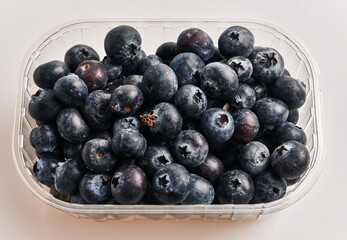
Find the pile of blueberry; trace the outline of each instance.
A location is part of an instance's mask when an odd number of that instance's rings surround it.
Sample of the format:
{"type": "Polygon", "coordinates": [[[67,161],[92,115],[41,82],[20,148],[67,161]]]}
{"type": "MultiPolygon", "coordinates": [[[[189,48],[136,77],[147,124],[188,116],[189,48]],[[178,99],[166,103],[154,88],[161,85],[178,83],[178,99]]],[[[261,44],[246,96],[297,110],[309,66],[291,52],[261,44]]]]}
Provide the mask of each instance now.
{"type": "Polygon", "coordinates": [[[131,26],[123,25],[114,28],[108,32],[104,40],[106,56],[100,61],[99,55],[92,47],[80,44],[71,47],[65,54],[64,61],[54,60],[38,66],[34,72],[33,79],[39,89],[32,97],[28,108],[30,115],[37,121],[37,126],[30,132],[30,143],[36,151],[38,158],[33,167],[33,172],[38,181],[49,188],[52,195],[61,200],[82,204],[241,204],[270,202],[284,197],[288,185],[296,183],[309,167],[310,156],[306,146],[306,136],[304,131],[296,125],[298,120],[298,109],[305,103],[306,97],[305,85],[299,80],[292,78],[284,66],[284,61],[280,53],[270,47],[254,46],[254,36],[250,30],[241,26],[231,26],[221,34],[216,47],[208,34],[197,28],[186,29],[178,37],[176,42],[166,42],[158,47],[155,54],[147,55],[141,48],[142,39],[138,31],[131,26]]]}

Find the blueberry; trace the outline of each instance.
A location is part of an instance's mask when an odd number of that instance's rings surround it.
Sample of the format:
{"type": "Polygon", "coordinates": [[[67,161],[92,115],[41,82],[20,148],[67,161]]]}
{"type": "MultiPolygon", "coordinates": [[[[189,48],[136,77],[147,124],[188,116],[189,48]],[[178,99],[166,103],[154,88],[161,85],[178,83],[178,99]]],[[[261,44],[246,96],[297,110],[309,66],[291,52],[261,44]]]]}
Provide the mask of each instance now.
{"type": "Polygon", "coordinates": [[[215,186],[215,190],[216,196],[218,200],[221,204],[248,204],[253,197],[254,193],[254,184],[252,178],[248,174],[241,170],[236,169],[232,170],[226,172],[222,174],[215,186]]]}
{"type": "Polygon", "coordinates": [[[255,91],[249,85],[242,83],[240,83],[235,93],[228,98],[228,102],[229,106],[233,109],[250,109],[254,106],[256,102],[256,98],[255,91]]]}
{"type": "Polygon", "coordinates": [[[87,138],[89,134],[90,130],[80,114],[76,109],[72,108],[66,108],[59,112],[59,113],[56,119],[56,122],[58,127],[58,131],[62,138],[72,143],[79,143],[84,142],[87,138]]]}
{"type": "Polygon", "coordinates": [[[284,70],[282,74],[282,76],[291,76],[290,71],[289,73],[288,69],[284,68],[284,70]]]}
{"type": "Polygon", "coordinates": [[[131,85],[123,85],[117,88],[112,92],[109,104],[112,111],[114,112],[119,116],[126,117],[124,116],[129,116],[133,114],[142,106],[143,102],[143,94],[140,89],[135,86],[131,85]]]}
{"type": "Polygon", "coordinates": [[[111,181],[111,188],[112,194],[116,201],[121,204],[135,204],[141,200],[144,195],[146,191],[147,179],[145,174],[142,169],[134,165],[129,165],[119,168],[114,174],[111,181]]]}
{"type": "Polygon", "coordinates": [[[181,53],[174,57],[170,63],[170,66],[176,74],[179,88],[187,84],[192,84],[197,85],[199,81],[199,76],[200,72],[205,65],[205,64],[201,58],[197,55],[193,53],[189,52],[184,52],[186,53],[181,53]]]}
{"type": "Polygon", "coordinates": [[[256,136],[258,132],[260,127],[259,122],[257,117],[251,110],[247,109],[239,109],[232,113],[232,115],[234,122],[235,128],[234,126],[234,131],[232,139],[239,143],[246,143],[252,141],[256,136]]]}
{"type": "Polygon", "coordinates": [[[142,86],[144,95],[150,99],[157,101],[157,102],[168,101],[172,99],[176,93],[178,89],[178,84],[176,75],[174,71],[168,66],[164,64],[158,64],[154,65],[147,69],[143,76],[142,82],[142,86]]]}
{"type": "Polygon", "coordinates": [[[137,87],[142,91],[143,91],[142,88],[142,84],[143,76],[141,75],[131,75],[127,76],[124,80],[123,78],[122,84],[125,85],[133,85],[137,87]]]}
{"type": "Polygon", "coordinates": [[[191,52],[196,54],[197,55],[205,62],[212,58],[212,57],[214,53],[214,45],[212,40],[210,36],[202,30],[197,28],[190,28],[181,32],[177,39],[177,48],[179,53],[186,52],[191,52]]]}
{"type": "Polygon", "coordinates": [[[120,118],[115,121],[113,125],[113,135],[114,135],[118,132],[123,129],[131,129],[139,131],[140,129],[140,122],[137,118],[133,116],[129,116],[129,117],[120,118]]]}
{"type": "Polygon", "coordinates": [[[177,135],[181,132],[183,120],[181,115],[176,107],[169,103],[163,102],[156,105],[153,110],[149,111],[149,113],[144,114],[140,115],[141,121],[145,123],[148,128],[149,128],[151,133],[159,139],[166,140],[171,140],[175,139],[177,135]]]}
{"type": "Polygon", "coordinates": [[[299,113],[298,109],[292,108],[294,109],[290,109],[289,111],[288,118],[285,120],[288,122],[292,122],[293,124],[297,124],[299,117],[299,113]]]}
{"type": "Polygon", "coordinates": [[[143,75],[148,68],[154,65],[161,63],[163,63],[162,59],[157,55],[151,54],[152,55],[148,55],[144,57],[143,57],[139,63],[139,74],[142,75],[143,75]]]}
{"type": "Polygon", "coordinates": [[[201,204],[208,205],[212,203],[214,199],[215,194],[214,189],[211,183],[202,177],[192,173],[190,175],[190,188],[188,196],[180,203],[186,205],[197,204],[201,204]]]}
{"type": "Polygon", "coordinates": [[[254,196],[252,200],[252,203],[262,203],[271,202],[277,200],[281,198],[285,195],[287,187],[286,183],[284,179],[279,177],[271,171],[266,171],[254,177],[254,188],[255,186],[254,196]]]}
{"type": "Polygon", "coordinates": [[[310,160],[310,156],[308,151],[302,143],[292,140],[284,143],[280,145],[272,152],[271,157],[271,165],[275,173],[282,178],[291,179],[297,178],[301,176],[308,169],[310,160]]]}
{"type": "Polygon", "coordinates": [[[175,104],[180,111],[182,115],[186,117],[195,119],[201,116],[203,113],[207,108],[207,98],[205,94],[201,89],[194,85],[189,84],[182,86],[177,92],[177,93],[175,97],[175,104]]]}
{"type": "Polygon", "coordinates": [[[252,76],[257,79],[257,80],[266,84],[271,82],[278,78],[278,77],[282,75],[284,68],[284,61],[282,56],[275,49],[266,47],[261,47],[257,46],[259,47],[255,47],[249,58],[253,66],[253,72],[252,76]]]}
{"type": "Polygon", "coordinates": [[[262,172],[269,166],[270,162],[270,153],[268,149],[263,143],[256,141],[251,141],[241,147],[238,153],[238,158],[239,164],[242,170],[249,174],[251,176],[253,176],[262,172]]]}
{"type": "Polygon", "coordinates": [[[63,109],[63,105],[56,97],[53,90],[51,89],[40,89],[33,95],[32,96],[28,106],[28,110],[31,117],[32,117],[36,120],[41,122],[43,124],[49,123],[55,120],[56,117],[59,112],[63,109]]]}
{"type": "Polygon", "coordinates": [[[94,172],[101,173],[107,172],[114,168],[115,167],[117,162],[117,158],[114,155],[111,149],[111,143],[108,141],[104,139],[95,138],[90,140],[84,144],[81,154],[85,167],[94,172]]]}
{"type": "Polygon", "coordinates": [[[112,91],[118,87],[124,84],[123,83],[123,82],[125,78],[125,76],[121,75],[118,78],[114,79],[109,79],[106,85],[103,89],[105,91],[112,93],[112,91]]]}
{"type": "Polygon", "coordinates": [[[89,172],[84,175],[79,184],[79,192],[81,196],[87,203],[92,204],[101,204],[107,202],[108,202],[112,199],[113,199],[111,191],[111,177],[109,174],[105,173],[97,173],[89,172]]]}
{"type": "Polygon", "coordinates": [[[248,58],[241,56],[236,56],[231,58],[225,63],[228,65],[235,71],[237,75],[240,82],[243,82],[250,78],[252,74],[253,70],[253,68],[252,64],[248,58]]]}
{"type": "Polygon", "coordinates": [[[152,183],[153,193],[156,198],[160,201],[165,204],[176,204],[181,202],[189,195],[190,187],[190,175],[186,168],[181,165],[176,163],[171,163],[173,164],[166,165],[158,169],[155,173],[152,179],[152,183]]]}
{"type": "Polygon", "coordinates": [[[147,147],[147,142],[143,135],[139,132],[135,130],[131,129],[121,129],[120,131],[116,132],[112,139],[112,149],[116,154],[118,156],[122,156],[138,158],[143,157],[147,147]]]}
{"type": "Polygon", "coordinates": [[[29,136],[30,144],[34,147],[36,151],[40,153],[49,152],[53,152],[58,149],[59,146],[61,141],[59,133],[57,131],[56,126],[52,125],[41,125],[43,126],[36,127],[32,129],[29,136]]]}
{"type": "Polygon", "coordinates": [[[80,158],[71,158],[64,162],[58,164],[58,165],[55,170],[54,181],[54,186],[57,191],[61,194],[66,195],[70,195],[74,193],[79,187],[79,183],[82,178],[86,172],[87,171],[84,164],[82,159],[80,158]]]}
{"type": "Polygon", "coordinates": [[[88,89],[86,85],[78,76],[74,74],[70,74],[70,75],[65,76],[56,81],[55,85],[54,86],[54,92],[56,97],[63,103],[71,107],[76,107],[81,106],[84,102],[88,94],[88,89]]]}
{"type": "Polygon", "coordinates": [[[63,148],[64,156],[67,159],[79,157],[81,156],[82,149],[83,147],[83,143],[78,143],[74,144],[67,141],[65,141],[64,144],[63,148]]]}
{"type": "Polygon", "coordinates": [[[253,109],[253,111],[257,116],[261,126],[265,127],[266,128],[271,128],[274,126],[282,123],[287,119],[289,112],[287,105],[281,100],[276,98],[268,97],[261,99],[257,101],[253,109]]]}
{"type": "Polygon", "coordinates": [[[111,97],[111,93],[109,93],[103,90],[95,90],[88,95],[85,101],[80,110],[84,120],[90,128],[94,129],[103,130],[109,129],[112,125],[113,120],[114,121],[115,117],[109,105],[111,97]]]}
{"type": "Polygon", "coordinates": [[[39,182],[49,187],[54,183],[54,173],[57,166],[60,161],[61,160],[56,157],[52,156],[44,156],[36,161],[33,167],[33,171],[34,175],[39,182]]]}
{"type": "Polygon", "coordinates": [[[110,30],[107,34],[104,41],[104,45],[105,51],[107,55],[111,60],[115,64],[121,64],[125,61],[134,58],[140,50],[142,41],[141,37],[138,31],[134,28],[130,26],[124,25],[120,25],[110,30]]]}
{"type": "Polygon", "coordinates": [[[224,165],[222,161],[218,158],[210,153],[209,153],[205,159],[200,165],[196,167],[191,169],[191,171],[200,176],[211,182],[213,184],[224,172],[224,165]]]}
{"type": "Polygon", "coordinates": [[[177,162],[181,164],[187,168],[195,167],[199,165],[206,159],[209,149],[208,144],[204,136],[198,132],[194,130],[187,130],[180,132],[175,140],[174,147],[174,151],[177,162]]]}
{"type": "Polygon", "coordinates": [[[75,45],[69,49],[68,50],[65,54],[64,61],[69,67],[71,72],[74,72],[78,65],[82,62],[88,60],[95,60],[99,61],[100,59],[99,55],[98,54],[92,47],[86,45],[80,44],[76,45],[75,45]]]}
{"type": "Polygon", "coordinates": [[[226,111],[222,109],[218,108],[212,108],[205,111],[202,116],[200,120],[200,128],[201,133],[205,136],[208,142],[218,142],[220,143],[225,142],[230,139],[233,134],[234,130],[234,121],[231,115],[226,111]]]}
{"type": "Polygon", "coordinates": [[[241,56],[248,57],[251,53],[253,49],[254,45],[254,37],[251,31],[248,29],[244,27],[240,26],[232,26],[228,28],[220,35],[220,36],[218,40],[218,46],[219,50],[224,57],[228,59],[235,56],[241,56]]]}
{"type": "Polygon", "coordinates": [[[142,159],[139,160],[138,164],[145,172],[147,176],[151,178],[156,171],[161,167],[170,164],[174,162],[174,160],[168,148],[164,146],[160,145],[151,145],[149,146],[148,146],[144,155],[142,159]]]}
{"type": "Polygon", "coordinates": [[[77,75],[84,81],[90,92],[97,90],[103,89],[106,85],[108,81],[108,71],[104,64],[102,62],[94,60],[88,60],[81,62],[78,66],[75,71],[76,76],[77,75]]]}
{"type": "Polygon", "coordinates": [[[263,98],[268,97],[268,89],[266,85],[264,83],[260,82],[253,82],[248,84],[252,89],[253,87],[254,93],[255,91],[256,100],[262,99],[263,98]]]}
{"type": "Polygon", "coordinates": [[[105,56],[102,61],[102,62],[107,70],[108,77],[108,81],[110,81],[116,79],[121,76],[122,70],[122,65],[118,64],[120,65],[113,64],[109,57],[105,56]]]}
{"type": "Polygon", "coordinates": [[[224,100],[230,97],[233,93],[237,91],[238,85],[238,80],[237,75],[234,70],[227,65],[223,63],[218,62],[214,62],[206,65],[202,70],[200,74],[200,87],[205,93],[209,98],[213,99],[224,100]]]}
{"type": "Polygon", "coordinates": [[[288,141],[293,140],[300,142],[305,145],[307,140],[306,134],[305,133],[303,129],[290,122],[285,122],[283,123],[278,125],[274,127],[273,131],[273,135],[276,142],[279,145],[283,143],[288,141]]]}
{"type": "Polygon", "coordinates": [[[280,76],[272,85],[272,95],[280,99],[286,103],[289,109],[295,108],[299,108],[305,103],[306,99],[306,94],[305,87],[304,83],[299,80],[293,78],[289,76],[280,76]]]}
{"type": "Polygon", "coordinates": [[[172,60],[178,53],[177,46],[176,42],[165,42],[159,46],[156,51],[155,54],[161,58],[164,64],[169,65],[172,60]]]}
{"type": "Polygon", "coordinates": [[[36,68],[33,74],[33,79],[36,85],[41,88],[48,88],[52,89],[53,88],[56,81],[60,78],[69,74],[70,73],[70,69],[69,68],[64,62],[56,60],[55,60],[42,64],[36,68]]]}
{"type": "Polygon", "coordinates": [[[146,53],[142,50],[140,50],[134,57],[126,60],[122,63],[122,74],[126,76],[131,75],[140,74],[140,67],[142,60],[142,59],[146,57],[146,53]]]}

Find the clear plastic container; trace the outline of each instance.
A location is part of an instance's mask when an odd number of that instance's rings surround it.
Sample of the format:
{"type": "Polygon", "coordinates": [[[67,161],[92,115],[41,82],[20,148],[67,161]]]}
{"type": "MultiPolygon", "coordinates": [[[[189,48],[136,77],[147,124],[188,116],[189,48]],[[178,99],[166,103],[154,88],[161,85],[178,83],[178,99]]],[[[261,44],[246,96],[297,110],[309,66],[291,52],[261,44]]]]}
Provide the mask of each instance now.
{"type": "Polygon", "coordinates": [[[56,27],[41,37],[30,49],[24,59],[19,81],[18,98],[16,108],[16,119],[13,137],[13,151],[15,164],[21,178],[28,188],[41,200],[49,205],[78,217],[88,217],[101,220],[110,219],[141,219],[145,218],[156,219],[179,219],[184,218],[209,220],[222,219],[255,219],[281,210],[291,205],[300,199],[312,188],[319,176],[324,163],[324,150],[322,132],[322,113],[321,94],[318,84],[319,71],[314,60],[300,41],[287,32],[271,24],[260,21],[239,19],[208,20],[154,19],[133,20],[115,19],[94,19],[72,22],[56,27]],[[142,49],[148,54],[154,54],[157,47],[165,41],[176,41],[180,32],[190,27],[197,27],[208,33],[216,44],[219,36],[228,26],[239,25],[249,28],[255,36],[255,45],[272,47],[278,50],[284,58],[286,67],[294,78],[299,79],[304,82],[307,88],[307,99],[305,105],[299,109],[300,116],[298,125],[302,127],[307,135],[307,145],[311,158],[309,169],[299,182],[289,187],[286,195],[281,199],[270,203],[234,205],[230,204],[218,205],[109,205],[86,205],[72,204],[56,199],[49,193],[49,189],[38,182],[33,175],[33,166],[37,158],[34,150],[29,142],[29,133],[37,125],[27,111],[30,98],[38,89],[33,80],[33,73],[36,67],[51,60],[63,60],[65,52],[72,46],[79,43],[91,45],[99,54],[102,58],[104,54],[103,43],[106,33],[114,27],[123,24],[130,25],[136,28],[140,33],[143,40],[142,49]]]}

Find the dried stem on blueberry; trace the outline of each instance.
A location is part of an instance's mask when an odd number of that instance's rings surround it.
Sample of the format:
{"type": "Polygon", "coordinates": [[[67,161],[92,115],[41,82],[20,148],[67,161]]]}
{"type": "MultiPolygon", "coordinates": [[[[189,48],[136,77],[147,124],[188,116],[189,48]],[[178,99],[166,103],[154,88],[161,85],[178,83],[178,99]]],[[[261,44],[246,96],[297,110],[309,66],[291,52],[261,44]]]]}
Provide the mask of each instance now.
{"type": "Polygon", "coordinates": [[[144,115],[140,115],[140,117],[141,121],[145,123],[146,125],[150,127],[154,126],[154,124],[155,120],[159,117],[158,116],[151,114],[142,114],[144,115]]]}

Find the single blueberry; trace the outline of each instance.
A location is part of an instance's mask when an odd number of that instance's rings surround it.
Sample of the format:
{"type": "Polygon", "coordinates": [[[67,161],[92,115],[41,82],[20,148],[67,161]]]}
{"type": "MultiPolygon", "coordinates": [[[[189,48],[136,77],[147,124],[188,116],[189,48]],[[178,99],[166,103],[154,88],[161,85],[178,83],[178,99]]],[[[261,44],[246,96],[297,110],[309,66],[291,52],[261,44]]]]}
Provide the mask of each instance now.
{"type": "Polygon", "coordinates": [[[88,60],[95,60],[99,61],[100,59],[99,55],[98,54],[92,47],[82,44],[78,44],[73,46],[66,52],[64,57],[64,61],[69,67],[71,72],[74,72],[78,65],[82,62],[88,60]]]}
{"type": "Polygon", "coordinates": [[[113,199],[111,191],[111,178],[110,174],[104,173],[99,173],[87,172],[80,181],[79,184],[79,192],[81,196],[87,203],[92,204],[102,204],[108,202],[113,199]]]}
{"type": "Polygon", "coordinates": [[[54,121],[58,113],[62,110],[64,106],[63,105],[56,97],[53,90],[51,89],[40,89],[33,95],[32,95],[31,99],[29,102],[28,109],[30,116],[36,120],[41,122],[42,124],[46,124],[51,122],[54,121]]]}
{"type": "Polygon", "coordinates": [[[174,57],[170,63],[170,66],[176,74],[179,88],[187,84],[190,84],[197,85],[199,81],[199,75],[202,69],[205,65],[204,61],[197,55],[193,53],[189,52],[183,52],[185,53],[181,53],[174,57]]]}
{"type": "Polygon", "coordinates": [[[147,69],[143,76],[142,83],[142,87],[144,95],[150,99],[159,102],[168,101],[172,99],[176,93],[178,89],[178,83],[176,75],[174,71],[168,66],[164,64],[160,63],[152,66],[147,69]]]}
{"type": "Polygon", "coordinates": [[[186,168],[181,165],[176,163],[174,163],[163,166],[156,171],[152,179],[152,183],[153,193],[156,198],[160,201],[165,204],[176,204],[181,202],[189,195],[190,187],[190,175],[186,168]]]}
{"type": "Polygon", "coordinates": [[[176,107],[172,104],[163,102],[156,105],[152,111],[151,109],[148,113],[140,115],[141,121],[145,123],[145,124],[149,129],[151,133],[159,139],[164,140],[171,140],[175,139],[178,134],[182,131],[182,125],[183,121],[180,113],[176,107]]]}
{"type": "Polygon", "coordinates": [[[56,119],[56,122],[58,127],[58,131],[62,138],[63,138],[71,143],[79,143],[84,142],[87,138],[90,132],[90,129],[83,119],[79,112],[76,109],[72,108],[66,108],[59,112],[59,113],[56,119]]]}
{"type": "Polygon", "coordinates": [[[283,74],[284,68],[284,61],[282,57],[279,52],[272,48],[265,47],[261,47],[257,46],[259,47],[254,47],[253,51],[249,57],[249,59],[253,66],[253,72],[252,76],[259,81],[267,84],[273,81],[283,74]]]}
{"type": "Polygon", "coordinates": [[[191,169],[191,171],[200,176],[204,178],[213,184],[214,184],[217,179],[223,174],[225,169],[224,166],[223,162],[218,158],[210,153],[209,153],[205,159],[200,165],[196,167],[191,169]]]}
{"type": "Polygon", "coordinates": [[[216,196],[218,200],[221,204],[248,204],[253,197],[254,193],[254,184],[252,178],[248,174],[241,170],[236,169],[232,170],[226,172],[221,175],[217,182],[215,186],[215,190],[216,196]]]}
{"type": "Polygon", "coordinates": [[[108,81],[108,71],[104,64],[102,62],[95,60],[87,60],[82,62],[76,67],[75,74],[79,76],[80,79],[82,79],[88,88],[90,93],[91,91],[103,89],[106,85],[108,81]]]}
{"type": "Polygon", "coordinates": [[[186,117],[196,119],[200,117],[207,108],[207,98],[204,92],[198,87],[194,85],[189,84],[182,86],[177,92],[177,93],[175,97],[175,104],[178,109],[179,109],[181,114],[186,117]]]}
{"type": "Polygon", "coordinates": [[[204,91],[208,98],[220,100],[224,101],[237,91],[238,85],[238,79],[237,75],[234,70],[227,65],[223,63],[218,62],[214,62],[206,65],[202,70],[200,74],[200,88],[204,91]]]}
{"type": "Polygon", "coordinates": [[[241,56],[235,56],[226,61],[226,64],[230,66],[236,73],[240,82],[243,82],[250,78],[253,72],[253,68],[252,64],[248,58],[241,56]]]}
{"type": "Polygon", "coordinates": [[[281,178],[275,174],[271,171],[266,171],[254,177],[254,188],[255,186],[254,196],[252,200],[252,203],[262,203],[271,202],[281,198],[285,195],[287,188],[286,181],[282,178],[281,178]]]}
{"type": "Polygon", "coordinates": [[[139,110],[143,103],[144,96],[140,89],[133,85],[122,85],[114,90],[111,95],[111,97],[109,103],[111,110],[119,116],[125,117],[133,114],[138,110],[139,110]]]}
{"type": "Polygon", "coordinates": [[[218,46],[219,50],[224,57],[228,59],[235,56],[241,56],[248,57],[251,53],[253,49],[254,45],[254,37],[251,31],[248,29],[244,27],[240,26],[232,26],[228,28],[220,35],[220,36],[218,40],[218,46]]]}
{"type": "Polygon", "coordinates": [[[181,164],[187,168],[191,168],[196,167],[202,163],[206,158],[208,154],[209,149],[208,144],[205,138],[202,134],[195,130],[186,130],[179,133],[175,140],[174,147],[174,152],[177,162],[181,164]]]}
{"type": "Polygon", "coordinates": [[[79,183],[82,178],[86,172],[87,170],[81,158],[71,158],[64,162],[62,162],[58,163],[58,165],[55,170],[54,179],[54,186],[57,191],[61,194],[66,195],[70,195],[74,193],[79,187],[79,183]]]}
{"type": "Polygon", "coordinates": [[[108,76],[108,81],[110,81],[119,78],[122,72],[122,65],[118,64],[120,65],[113,64],[109,57],[105,56],[102,61],[102,62],[107,70],[108,76]]]}
{"type": "Polygon", "coordinates": [[[275,173],[282,178],[291,179],[297,178],[304,174],[309,167],[310,157],[309,151],[307,149],[302,143],[292,140],[284,143],[280,145],[272,152],[271,157],[271,165],[275,173]]]}
{"type": "Polygon", "coordinates": [[[234,131],[232,139],[239,143],[246,143],[252,141],[256,136],[258,132],[260,127],[259,122],[257,117],[251,110],[247,109],[239,109],[232,113],[232,115],[234,122],[235,128],[234,126],[234,131]]]}
{"type": "Polygon", "coordinates": [[[197,55],[205,62],[212,58],[212,57],[214,53],[214,46],[213,41],[209,35],[202,30],[197,28],[190,28],[181,32],[177,39],[177,48],[179,53],[186,52],[191,52],[196,54],[197,55]]]}
{"type": "Polygon", "coordinates": [[[59,148],[61,141],[60,136],[56,128],[56,126],[52,125],[41,125],[43,126],[36,127],[31,130],[29,137],[30,144],[34,147],[36,151],[40,153],[49,152],[53,152],[59,148]]]}
{"type": "Polygon", "coordinates": [[[120,25],[110,30],[107,34],[104,41],[104,45],[105,51],[107,55],[111,60],[115,64],[121,64],[125,61],[134,58],[141,49],[141,45],[142,41],[141,37],[138,31],[134,28],[130,26],[126,25],[120,25]]]}
{"type": "Polygon", "coordinates": [[[271,91],[273,96],[278,98],[285,102],[287,105],[289,109],[295,108],[296,109],[300,108],[305,102],[306,100],[306,92],[304,83],[299,80],[293,78],[289,76],[280,76],[279,78],[275,80],[271,87],[271,91]]]}
{"type": "Polygon", "coordinates": [[[131,129],[139,131],[140,129],[140,122],[137,118],[133,116],[129,116],[129,117],[120,118],[115,121],[113,125],[113,135],[118,134],[116,133],[123,129],[131,129]]]}
{"type": "Polygon", "coordinates": [[[275,129],[272,130],[274,138],[277,144],[279,145],[287,141],[294,140],[300,142],[305,145],[306,145],[307,138],[305,133],[303,129],[290,122],[285,122],[283,123],[278,125],[273,128],[275,129]]]}
{"type": "Polygon", "coordinates": [[[35,163],[33,167],[33,172],[36,179],[41,183],[49,187],[54,183],[54,174],[56,167],[57,169],[58,163],[62,161],[58,158],[54,156],[43,156],[42,158],[38,159],[35,163]]]}
{"type": "Polygon", "coordinates": [[[263,143],[256,141],[252,141],[242,146],[238,153],[238,158],[239,164],[242,170],[249,174],[251,176],[253,176],[262,172],[269,166],[270,162],[270,153],[268,149],[263,143]]]}
{"type": "Polygon", "coordinates": [[[55,95],[60,101],[68,106],[72,107],[76,107],[81,106],[84,102],[88,94],[88,89],[86,85],[78,76],[74,74],[70,74],[70,75],[65,76],[56,81],[55,85],[54,86],[54,91],[55,95]]]}
{"type": "Polygon", "coordinates": [[[118,156],[134,157],[135,158],[143,157],[147,147],[147,142],[144,136],[139,132],[135,130],[131,129],[121,129],[120,131],[116,132],[112,139],[112,149],[116,154],[118,156]]]}
{"type": "Polygon", "coordinates": [[[118,203],[123,204],[135,204],[141,200],[144,195],[146,191],[147,179],[145,174],[142,169],[137,166],[133,165],[129,165],[120,168],[115,172],[111,180],[111,191],[113,196],[118,203]]]}
{"type": "Polygon", "coordinates": [[[201,133],[205,136],[206,140],[210,143],[212,142],[216,142],[220,143],[225,142],[230,139],[233,134],[234,130],[234,121],[231,115],[226,111],[222,109],[218,108],[212,108],[205,111],[202,116],[200,120],[199,128],[201,133]]]}
{"type": "Polygon", "coordinates": [[[92,171],[98,173],[102,173],[107,172],[114,168],[116,166],[117,160],[111,149],[111,143],[108,141],[104,139],[95,138],[90,140],[84,144],[81,154],[84,163],[86,167],[87,168],[92,171]]]}
{"type": "Polygon", "coordinates": [[[257,101],[253,109],[252,108],[253,111],[257,116],[261,126],[271,129],[272,128],[276,125],[283,123],[287,118],[289,113],[289,110],[287,106],[282,100],[275,98],[270,97],[266,97],[261,99],[257,101]]]}
{"type": "Polygon", "coordinates": [[[188,196],[181,202],[181,204],[186,205],[197,204],[201,204],[208,205],[212,203],[214,199],[215,194],[214,189],[211,183],[202,177],[192,173],[190,175],[190,188],[188,196]]]}
{"type": "Polygon", "coordinates": [[[60,78],[69,74],[70,73],[70,69],[69,68],[64,62],[56,60],[54,60],[49,62],[42,64],[36,68],[33,74],[33,79],[36,85],[41,88],[48,88],[53,89],[55,82],[60,78]]]}

